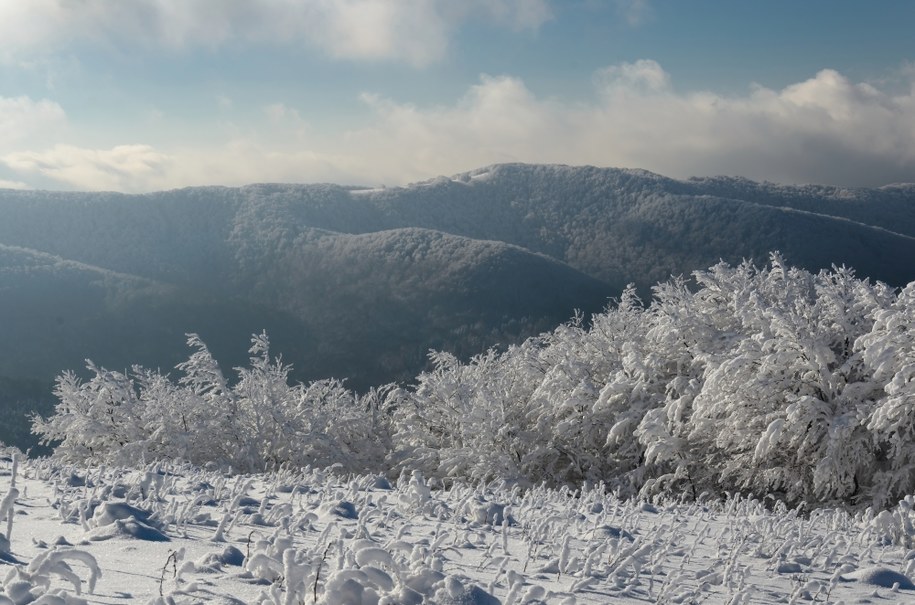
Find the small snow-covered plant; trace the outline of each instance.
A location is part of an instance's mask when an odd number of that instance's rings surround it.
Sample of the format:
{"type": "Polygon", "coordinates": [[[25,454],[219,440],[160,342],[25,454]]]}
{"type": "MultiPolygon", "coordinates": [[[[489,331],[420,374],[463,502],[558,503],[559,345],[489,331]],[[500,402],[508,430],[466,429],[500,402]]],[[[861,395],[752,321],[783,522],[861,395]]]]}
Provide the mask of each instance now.
{"type": "Polygon", "coordinates": [[[0,560],[2,560],[10,555],[10,545],[12,538],[12,530],[14,518],[14,506],[16,501],[19,496],[19,491],[16,486],[20,453],[17,450],[10,453],[11,464],[10,477],[10,485],[9,489],[0,502],[0,522],[6,520],[6,525],[5,534],[0,534],[0,560]]]}
{"type": "Polygon", "coordinates": [[[14,505],[16,500],[19,496],[19,490],[15,487],[11,487],[0,502],[0,521],[7,521],[5,536],[6,546],[8,547],[10,542],[14,515],[14,505]]]}
{"type": "Polygon", "coordinates": [[[93,595],[97,580],[101,577],[102,572],[95,558],[89,552],[67,548],[58,548],[41,553],[25,567],[19,566],[11,568],[2,584],[2,591],[0,597],[6,597],[15,604],[36,602],[61,603],[68,605],[83,605],[87,602],[78,596],[82,594],[83,580],[67,562],[78,562],[84,564],[89,570],[88,593],[93,595]],[[77,596],[71,594],[63,588],[53,586],[55,577],[69,583],[77,596]]]}

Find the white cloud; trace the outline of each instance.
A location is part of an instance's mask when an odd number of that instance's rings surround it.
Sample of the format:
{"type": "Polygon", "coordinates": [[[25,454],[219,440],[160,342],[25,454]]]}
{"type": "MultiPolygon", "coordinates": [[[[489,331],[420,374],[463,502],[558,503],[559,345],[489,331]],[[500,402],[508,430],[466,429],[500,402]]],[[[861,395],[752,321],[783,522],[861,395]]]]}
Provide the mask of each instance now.
{"type": "Polygon", "coordinates": [[[465,0],[458,2],[443,0],[439,5],[449,21],[458,22],[470,19],[475,16],[479,19],[484,19],[488,22],[516,31],[529,30],[536,30],[553,17],[550,7],[550,0],[465,0]]]}
{"type": "Polygon", "coordinates": [[[278,146],[248,138],[238,138],[223,146],[200,149],[193,148],[176,150],[172,155],[170,164],[175,169],[162,176],[164,187],[219,184],[228,185],[240,185],[259,182],[311,182],[362,183],[364,179],[354,180],[354,175],[361,165],[354,162],[354,156],[306,149],[297,149],[293,146],[278,146]]]}
{"type": "Polygon", "coordinates": [[[596,72],[593,79],[595,84],[602,92],[612,94],[633,94],[659,93],[669,91],[671,84],[670,77],[656,61],[643,59],[635,62],[609,66],[596,72]]]}
{"type": "Polygon", "coordinates": [[[225,111],[229,110],[233,108],[234,102],[230,97],[223,95],[217,95],[216,100],[217,105],[220,110],[225,111]]]}
{"type": "Polygon", "coordinates": [[[274,142],[277,146],[281,146],[285,143],[299,144],[305,141],[310,129],[309,123],[303,118],[298,110],[283,103],[279,102],[267,105],[262,108],[267,121],[258,131],[259,139],[267,138],[274,142]]]}
{"type": "Polygon", "coordinates": [[[159,188],[169,168],[170,158],[146,145],[122,145],[106,150],[89,149],[68,145],[57,145],[47,151],[39,152],[13,152],[0,157],[0,161],[10,169],[24,175],[37,174],[72,188],[92,190],[142,191],[159,188]]]}
{"type": "Polygon", "coordinates": [[[263,109],[265,114],[272,122],[279,123],[286,121],[292,121],[295,123],[305,123],[298,111],[281,102],[266,105],[263,109]]]}
{"type": "Polygon", "coordinates": [[[536,96],[519,78],[484,76],[454,103],[444,106],[423,107],[365,94],[369,126],[320,138],[308,130],[295,110],[281,103],[266,107],[257,126],[235,130],[232,141],[170,149],[128,146],[100,151],[59,145],[47,151],[6,153],[0,160],[24,182],[37,173],[66,187],[141,191],[189,185],[216,184],[234,185],[262,181],[312,182],[321,181],[355,184],[399,184],[505,161],[569,163],[645,168],[675,177],[727,174],[762,180],[874,186],[894,182],[915,182],[915,76],[904,93],[890,94],[868,84],[854,83],[835,71],[823,70],[811,78],[776,91],[755,84],[743,95],[725,96],[709,92],[678,92],[669,75],[657,63],[647,60],[607,67],[594,75],[595,91],[592,100],[571,102],[536,96]]]}
{"type": "Polygon", "coordinates": [[[318,48],[335,57],[354,60],[401,60],[416,66],[425,66],[442,56],[455,29],[469,19],[484,20],[513,30],[536,29],[551,16],[547,0],[402,0],[388,2],[373,0],[254,0],[228,2],[224,0],[80,0],[29,0],[0,3],[0,56],[12,56],[62,48],[74,43],[89,43],[105,45],[163,47],[174,50],[200,46],[214,48],[230,42],[304,44],[318,48]]]}
{"type": "Polygon", "coordinates": [[[24,96],[18,97],[0,97],[0,152],[11,149],[17,144],[26,140],[34,142],[42,136],[61,129],[66,123],[66,115],[63,109],[57,103],[47,100],[36,101],[24,96]]]}
{"type": "Polygon", "coordinates": [[[45,151],[8,153],[0,157],[0,164],[26,178],[36,176],[56,182],[61,188],[81,190],[110,190],[128,192],[143,192],[198,185],[240,185],[257,182],[288,182],[319,181],[348,182],[355,167],[352,158],[305,150],[298,151],[287,148],[278,150],[249,139],[238,139],[218,147],[196,147],[164,152],[147,145],[122,145],[107,149],[95,149],[66,145],[57,145],[45,151]]]}
{"type": "Polygon", "coordinates": [[[394,182],[421,179],[438,174],[446,174],[488,163],[511,161],[533,161],[559,155],[549,150],[562,145],[564,107],[549,101],[541,101],[517,78],[484,76],[454,106],[423,109],[407,104],[401,104],[367,95],[363,98],[376,114],[375,123],[369,128],[347,133],[345,143],[347,147],[358,150],[373,161],[364,161],[364,170],[377,181],[394,182]]]}
{"type": "Polygon", "coordinates": [[[0,189],[7,189],[26,190],[31,188],[28,184],[20,181],[12,181],[8,180],[0,179],[0,189]]]}
{"type": "Polygon", "coordinates": [[[651,6],[649,0],[616,0],[617,8],[620,15],[627,21],[630,26],[634,27],[638,26],[652,18],[654,14],[653,8],[651,6]]]}

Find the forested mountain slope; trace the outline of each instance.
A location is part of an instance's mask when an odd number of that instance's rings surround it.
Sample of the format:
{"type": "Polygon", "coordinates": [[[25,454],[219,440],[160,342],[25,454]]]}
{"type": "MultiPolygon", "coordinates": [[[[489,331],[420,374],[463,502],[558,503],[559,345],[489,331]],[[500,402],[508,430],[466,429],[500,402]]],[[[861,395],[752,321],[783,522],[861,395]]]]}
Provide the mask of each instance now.
{"type": "Polygon", "coordinates": [[[282,248],[308,228],[356,235],[414,226],[477,239],[503,241],[557,258],[613,286],[633,282],[645,288],[673,273],[686,273],[721,259],[734,262],[751,255],[761,261],[776,247],[794,262],[811,270],[844,262],[855,265],[860,273],[899,285],[910,281],[915,272],[896,253],[912,250],[915,236],[915,185],[890,186],[879,189],[844,189],[822,186],[786,186],[722,177],[678,181],[640,170],[512,164],[493,166],[398,188],[362,189],[332,185],[255,185],[239,188],[201,187],[134,196],[116,194],[3,191],[0,195],[0,243],[33,248],[67,258],[149,278],[223,285],[243,268],[252,247],[282,248]],[[862,247],[848,250],[849,237],[862,247]]]}
{"type": "Polygon", "coordinates": [[[824,187],[796,187],[753,183],[740,179],[708,179],[707,191],[701,181],[678,181],[643,171],[560,166],[496,165],[445,179],[441,178],[404,189],[393,189],[363,194],[397,220],[464,235],[506,241],[554,256],[599,279],[636,284],[644,294],[655,282],[723,260],[734,263],[749,257],[764,262],[770,250],[778,249],[798,265],[813,270],[843,263],[856,267],[859,273],[900,286],[915,278],[915,271],[904,255],[915,251],[915,221],[915,186],[867,190],[840,190],[824,187]]]}
{"type": "MultiPolygon", "coordinates": [[[[169,367],[184,355],[182,333],[198,332],[226,364],[240,364],[246,335],[266,328],[300,381],[325,376],[346,377],[355,389],[415,375],[425,364],[429,347],[469,355],[496,344],[509,344],[559,324],[579,308],[587,314],[599,310],[631,281],[646,298],[653,283],[725,260],[734,264],[747,257],[763,263],[771,250],[779,249],[791,263],[812,270],[846,263],[859,274],[899,286],[915,279],[915,187],[901,185],[868,190],[785,186],[721,177],[678,181],[640,170],[510,164],[498,165],[402,187],[369,189],[331,185],[258,184],[239,188],[201,187],[139,195],[0,190],[0,303],[6,320],[0,333],[9,344],[0,353],[0,378],[47,381],[60,369],[80,367],[85,356],[120,369],[133,363],[169,367]]],[[[13,388],[0,393],[0,406],[22,398],[13,388]]]]}

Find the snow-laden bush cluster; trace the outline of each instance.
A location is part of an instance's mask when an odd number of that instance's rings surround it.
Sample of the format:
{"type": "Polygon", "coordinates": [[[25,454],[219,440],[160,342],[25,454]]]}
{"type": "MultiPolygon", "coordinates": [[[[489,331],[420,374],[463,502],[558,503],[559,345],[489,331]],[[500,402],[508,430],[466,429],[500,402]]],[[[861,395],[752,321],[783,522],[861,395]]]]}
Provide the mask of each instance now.
{"type": "Polygon", "coordinates": [[[378,411],[385,391],[372,391],[359,397],[335,379],[290,386],[288,376],[290,368],[278,359],[271,359],[266,334],[253,336],[249,368],[237,368],[238,379],[231,385],[199,336],[190,335],[187,342],[196,351],[176,368],[183,374],[176,382],[161,372],[135,366],[130,374],[106,370],[88,362],[94,377],[84,383],[71,371],[59,376],[55,393],[59,401],[50,420],[34,419],[33,430],[49,441],[60,441],[55,453],[69,461],[104,460],[135,464],[148,460],[177,459],[199,464],[215,463],[242,472],[275,468],[283,464],[329,466],[341,462],[347,471],[372,470],[391,448],[384,437],[389,423],[378,411]]]}
{"type": "Polygon", "coordinates": [[[238,381],[231,387],[201,341],[191,336],[196,352],[178,368],[183,374],[176,382],[157,372],[136,368],[130,376],[89,366],[96,376],[83,384],[68,372],[59,378],[57,413],[47,420],[37,419],[33,428],[46,439],[61,441],[56,453],[66,459],[135,462],[161,457],[231,465],[238,471],[289,465],[341,465],[345,471],[419,469],[429,477],[559,484],[602,482],[624,494],[675,494],[692,498],[734,492],[806,503],[841,502],[887,506],[915,489],[915,283],[897,293],[886,285],[860,280],[844,267],[814,274],[790,267],[775,253],[768,267],[718,265],[695,274],[692,282],[676,278],[655,287],[652,302],[645,306],[629,288],[615,305],[586,324],[579,319],[503,352],[489,351],[463,363],[447,353],[433,353],[434,369],[419,375],[411,388],[386,388],[358,397],[334,380],[288,386],[288,367],[269,358],[266,336],[254,337],[250,368],[240,369],[238,381]]]}

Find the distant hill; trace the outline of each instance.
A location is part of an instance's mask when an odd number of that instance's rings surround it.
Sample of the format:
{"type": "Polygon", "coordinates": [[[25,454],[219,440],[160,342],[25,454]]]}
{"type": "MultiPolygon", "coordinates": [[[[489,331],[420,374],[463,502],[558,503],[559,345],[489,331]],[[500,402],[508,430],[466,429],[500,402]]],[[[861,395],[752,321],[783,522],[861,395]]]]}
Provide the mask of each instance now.
{"type": "Polygon", "coordinates": [[[23,400],[35,401],[35,384],[47,384],[64,368],[80,369],[85,357],[118,370],[135,363],[169,368],[185,356],[184,333],[199,332],[226,368],[243,363],[248,335],[267,328],[275,350],[295,366],[298,380],[330,376],[344,377],[357,389],[414,376],[425,363],[428,348],[445,349],[466,357],[493,345],[513,343],[567,320],[575,310],[598,311],[630,281],[647,297],[655,282],[723,261],[763,260],[776,248],[793,264],[813,270],[845,263],[859,274],[900,286],[915,278],[915,185],[898,185],[875,189],[843,189],[821,186],[793,187],[725,177],[676,180],[639,170],[509,164],[498,165],[402,187],[370,189],[330,185],[253,185],[239,188],[201,187],[139,195],[0,190],[0,339],[0,406],[10,409],[23,400]]]}

